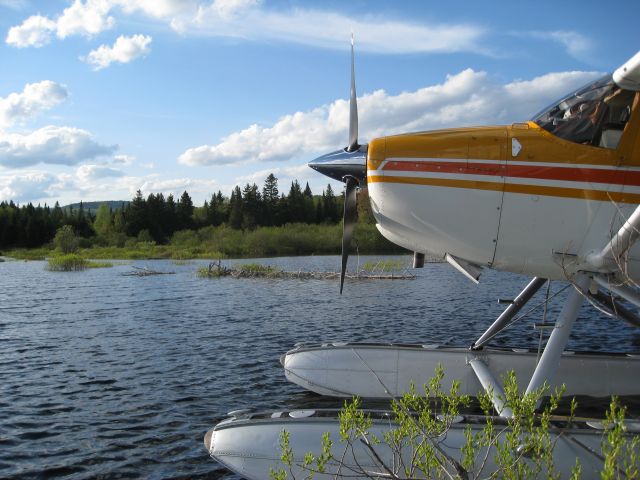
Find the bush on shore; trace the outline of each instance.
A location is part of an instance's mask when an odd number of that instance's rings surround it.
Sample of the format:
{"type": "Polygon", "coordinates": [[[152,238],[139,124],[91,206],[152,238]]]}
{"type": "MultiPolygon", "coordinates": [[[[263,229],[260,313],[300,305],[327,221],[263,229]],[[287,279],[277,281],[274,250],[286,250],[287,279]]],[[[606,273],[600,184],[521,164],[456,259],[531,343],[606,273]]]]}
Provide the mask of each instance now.
{"type": "MultiPolygon", "coordinates": [[[[59,242],[55,246],[64,253],[70,247],[74,253],[86,259],[171,259],[175,260],[228,258],[339,254],[341,250],[342,224],[304,224],[298,223],[277,227],[259,227],[253,230],[239,230],[224,226],[214,227],[210,226],[197,230],[183,230],[175,232],[167,245],[160,245],[146,239],[144,234],[138,237],[114,237],[111,243],[104,237],[97,237],[86,239],[78,246],[65,230],[64,239],[69,241],[63,250],[59,242]]],[[[404,250],[389,242],[381,236],[374,225],[360,222],[356,227],[352,245],[352,252],[363,254],[381,254],[402,253],[404,250]]],[[[16,258],[28,260],[41,260],[50,254],[53,247],[34,250],[23,249],[10,251],[6,255],[16,258]]]]}

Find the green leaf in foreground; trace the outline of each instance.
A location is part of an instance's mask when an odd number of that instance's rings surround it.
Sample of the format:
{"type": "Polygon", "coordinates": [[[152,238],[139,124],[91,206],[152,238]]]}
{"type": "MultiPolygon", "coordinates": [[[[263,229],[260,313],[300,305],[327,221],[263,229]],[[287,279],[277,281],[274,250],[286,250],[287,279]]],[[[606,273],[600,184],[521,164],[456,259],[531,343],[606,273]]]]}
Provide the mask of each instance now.
{"type": "MultiPolygon", "coordinates": [[[[339,433],[335,449],[329,433],[318,439],[318,458],[311,453],[294,455],[288,431],[281,432],[281,468],[271,471],[271,478],[276,480],[324,478],[380,478],[403,479],[426,478],[469,479],[560,479],[561,474],[554,462],[553,452],[557,434],[551,421],[553,413],[558,407],[564,388],[552,392],[546,385],[532,393],[519,392],[514,373],[509,373],[504,379],[505,404],[513,411],[513,418],[494,420],[490,395],[482,392],[478,398],[486,416],[483,424],[466,425],[458,454],[447,443],[447,435],[463,407],[469,406],[470,397],[459,394],[459,383],[454,382],[448,392],[442,390],[443,370],[439,368],[420,396],[413,387],[401,397],[392,401],[388,429],[380,439],[371,433],[373,424],[369,413],[363,411],[358,397],[346,403],[339,415],[339,433]],[[368,453],[366,465],[346,458],[356,449],[363,449],[368,453]],[[541,411],[537,407],[543,397],[547,397],[541,411]]],[[[640,441],[638,435],[628,435],[625,426],[625,409],[614,396],[606,414],[600,452],[593,452],[603,461],[600,479],[640,478],[640,441]]],[[[579,479],[583,474],[592,479],[594,472],[584,472],[577,458],[566,478],[579,479]]],[[[571,415],[564,419],[570,427],[574,421],[575,401],[571,401],[571,415]]]]}

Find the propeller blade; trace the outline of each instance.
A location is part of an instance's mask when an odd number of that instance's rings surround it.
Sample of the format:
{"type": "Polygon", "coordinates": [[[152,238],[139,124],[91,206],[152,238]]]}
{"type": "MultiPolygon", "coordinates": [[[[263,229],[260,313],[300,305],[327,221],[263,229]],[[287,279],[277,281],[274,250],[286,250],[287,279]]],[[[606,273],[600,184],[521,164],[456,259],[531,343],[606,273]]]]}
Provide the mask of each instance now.
{"type": "Polygon", "coordinates": [[[342,247],[342,259],[340,281],[340,295],[342,293],[348,258],[348,253],[355,224],[357,212],[356,195],[356,190],[358,183],[356,179],[348,175],[344,180],[346,186],[345,190],[344,203],[343,230],[342,247]]]}
{"type": "Polygon", "coordinates": [[[352,35],[351,40],[351,77],[350,100],[350,112],[349,135],[349,143],[347,149],[348,152],[352,152],[358,149],[358,120],[357,101],[355,77],[354,41],[353,33],[352,35]]]}

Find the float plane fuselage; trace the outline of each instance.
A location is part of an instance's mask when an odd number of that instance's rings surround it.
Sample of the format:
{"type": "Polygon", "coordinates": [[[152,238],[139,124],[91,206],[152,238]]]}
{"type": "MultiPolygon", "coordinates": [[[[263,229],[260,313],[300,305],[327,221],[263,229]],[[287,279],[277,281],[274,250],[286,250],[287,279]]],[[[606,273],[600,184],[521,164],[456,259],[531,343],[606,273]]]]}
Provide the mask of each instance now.
{"type": "Polygon", "coordinates": [[[474,279],[483,267],[560,280],[569,278],[576,272],[623,273],[633,280],[640,279],[640,252],[628,238],[625,250],[602,252],[640,203],[640,52],[611,75],[607,75],[567,95],[525,122],[504,126],[449,129],[376,138],[363,147],[354,142],[343,151],[318,158],[309,164],[316,170],[348,183],[349,177],[355,178],[360,187],[367,186],[378,228],[387,239],[410,250],[446,258],[474,279]],[[623,270],[619,266],[621,253],[625,254],[623,270]]]}
{"type": "MultiPolygon", "coordinates": [[[[599,270],[613,265],[589,265],[590,257],[600,252],[640,202],[640,115],[637,92],[622,90],[609,75],[555,103],[529,121],[508,126],[458,129],[376,138],[368,146],[367,181],[372,207],[382,234],[393,242],[411,250],[444,256],[448,253],[471,264],[553,279],[565,279],[580,268],[599,270]]],[[[626,273],[637,279],[640,273],[633,248],[626,273]]]]}

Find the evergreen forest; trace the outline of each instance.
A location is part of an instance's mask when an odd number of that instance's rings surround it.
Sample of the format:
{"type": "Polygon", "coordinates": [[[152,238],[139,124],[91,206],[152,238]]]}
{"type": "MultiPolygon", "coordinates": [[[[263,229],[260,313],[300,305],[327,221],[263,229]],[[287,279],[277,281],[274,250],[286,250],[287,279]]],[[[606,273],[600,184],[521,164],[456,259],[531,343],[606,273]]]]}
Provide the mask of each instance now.
{"type": "MultiPolygon", "coordinates": [[[[166,197],[161,193],[151,193],[145,198],[140,190],[133,199],[116,207],[104,203],[94,212],[84,208],[82,202],[76,208],[44,205],[19,205],[11,201],[0,202],[0,249],[51,247],[57,231],[66,225],[70,226],[77,236],[81,247],[124,247],[136,242],[145,242],[160,245],[168,244],[177,238],[185,238],[185,233],[207,232],[210,237],[215,231],[239,231],[248,236],[257,230],[269,230],[261,227],[278,227],[290,236],[306,232],[314,225],[331,227],[331,236],[341,220],[343,204],[342,195],[336,195],[329,184],[320,195],[313,195],[307,182],[304,190],[295,179],[286,193],[279,190],[278,179],[271,173],[265,180],[261,189],[255,184],[246,184],[243,188],[236,186],[228,197],[217,191],[201,206],[194,206],[192,199],[186,190],[177,200],[171,194],[166,197]]],[[[385,251],[392,249],[390,244],[377,236],[365,188],[360,192],[358,211],[360,224],[368,224],[369,245],[376,250],[379,243],[385,251]]]]}

